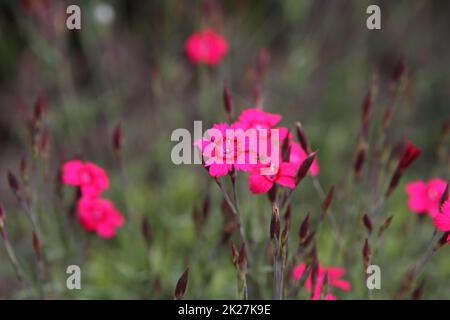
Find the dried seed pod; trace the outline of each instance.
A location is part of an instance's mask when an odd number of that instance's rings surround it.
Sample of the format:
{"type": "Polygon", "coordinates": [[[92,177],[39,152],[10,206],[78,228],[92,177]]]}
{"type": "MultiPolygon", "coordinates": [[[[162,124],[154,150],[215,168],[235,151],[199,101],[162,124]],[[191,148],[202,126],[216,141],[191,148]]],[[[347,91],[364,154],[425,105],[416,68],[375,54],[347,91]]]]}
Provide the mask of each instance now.
{"type": "Polygon", "coordinates": [[[189,267],[187,267],[179,279],[176,286],[174,298],[175,300],[179,300],[183,299],[184,296],[186,291],[188,281],[189,267]]]}

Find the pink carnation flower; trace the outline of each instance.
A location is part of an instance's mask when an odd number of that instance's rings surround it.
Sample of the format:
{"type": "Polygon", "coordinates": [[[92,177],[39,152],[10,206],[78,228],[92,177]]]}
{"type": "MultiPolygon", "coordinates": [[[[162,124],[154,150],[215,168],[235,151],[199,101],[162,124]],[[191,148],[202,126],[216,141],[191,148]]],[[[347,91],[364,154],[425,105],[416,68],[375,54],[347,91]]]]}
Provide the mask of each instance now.
{"type": "Polygon", "coordinates": [[[70,185],[75,186],[79,186],[81,189],[83,197],[96,197],[100,195],[103,191],[109,187],[109,181],[108,177],[103,169],[96,165],[90,162],[83,162],[79,160],[73,160],[65,163],[63,167],[63,182],[70,185]]]}
{"type": "Polygon", "coordinates": [[[272,165],[258,165],[253,167],[252,171],[249,176],[249,184],[251,192],[257,194],[263,193],[267,193],[271,189],[275,183],[289,188],[294,189],[296,184],[295,180],[296,172],[297,168],[291,163],[281,162],[279,168],[276,168],[272,165]],[[264,167],[271,170],[274,173],[271,175],[262,175],[261,171],[264,167]]]}
{"type": "Polygon", "coordinates": [[[216,65],[220,63],[224,58],[228,52],[229,47],[227,40],[212,29],[207,28],[203,30],[192,34],[187,40],[185,46],[186,52],[189,58],[193,63],[198,64],[216,65]]]}
{"type": "Polygon", "coordinates": [[[406,185],[406,191],[408,194],[408,206],[411,211],[421,214],[428,213],[431,217],[435,217],[439,212],[439,205],[440,199],[446,187],[446,182],[441,179],[436,178],[426,182],[420,180],[411,182],[406,185]]]}
{"type": "Polygon", "coordinates": [[[246,129],[250,128],[257,129],[269,129],[273,127],[278,124],[281,120],[281,115],[265,112],[257,108],[247,109],[240,114],[238,118],[238,122],[246,129]]]}
{"type": "Polygon", "coordinates": [[[242,129],[240,124],[236,123],[231,126],[225,123],[221,123],[213,125],[213,128],[208,130],[209,139],[204,138],[199,142],[195,144],[200,147],[206,167],[208,167],[210,175],[214,177],[218,177],[226,175],[229,172],[233,170],[233,166],[237,170],[241,170],[247,172],[251,170],[253,165],[256,165],[257,158],[256,155],[256,150],[251,150],[249,146],[248,140],[242,141],[239,142],[236,135],[231,135],[230,130],[242,129]],[[254,158],[253,163],[251,163],[250,158],[253,154],[254,158]]]}
{"type": "Polygon", "coordinates": [[[108,239],[114,236],[118,227],[122,226],[124,222],[124,218],[118,210],[114,206],[112,202],[108,200],[100,198],[81,198],[78,203],[78,216],[81,223],[87,231],[95,231],[100,236],[108,239]]]}
{"type": "MultiPolygon", "coordinates": [[[[450,200],[447,200],[442,206],[442,213],[439,213],[434,216],[434,223],[436,227],[445,232],[450,232],[450,200]]],[[[450,233],[446,241],[450,241],[450,233]]]]}
{"type": "MultiPolygon", "coordinates": [[[[335,287],[347,292],[351,290],[351,284],[346,280],[342,279],[342,277],[345,273],[345,269],[337,267],[332,267],[326,268],[319,264],[318,272],[312,300],[319,300],[322,292],[323,284],[326,274],[328,274],[328,281],[329,287],[335,287]]],[[[294,279],[299,280],[305,271],[306,267],[306,263],[300,263],[294,270],[294,279]]],[[[311,273],[306,280],[306,288],[308,292],[311,292],[313,286],[311,273]]],[[[336,297],[328,293],[326,296],[326,300],[335,300],[336,297]]]]}

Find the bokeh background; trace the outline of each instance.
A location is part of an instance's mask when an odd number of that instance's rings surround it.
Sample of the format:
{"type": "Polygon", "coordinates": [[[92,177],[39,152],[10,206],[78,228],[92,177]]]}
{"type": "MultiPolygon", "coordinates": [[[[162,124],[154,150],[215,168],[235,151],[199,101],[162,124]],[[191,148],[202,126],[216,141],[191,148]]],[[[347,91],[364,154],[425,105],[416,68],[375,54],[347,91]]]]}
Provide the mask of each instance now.
{"type": "MultiPolygon", "coordinates": [[[[236,273],[232,264],[229,243],[222,244],[223,221],[221,192],[200,165],[172,165],[170,134],[176,128],[193,129],[193,120],[202,120],[205,128],[226,119],[222,98],[223,84],[226,80],[233,95],[236,112],[262,101],[264,110],[283,115],[283,124],[292,128],[295,121],[301,120],[314,149],[319,149],[320,180],[325,189],[336,186],[336,197],[332,208],[346,247],[337,250],[329,225],[325,223],[318,236],[318,256],[323,265],[345,267],[353,289],[348,293],[332,291],[340,299],[368,299],[361,253],[366,233],[360,218],[384,190],[369,183],[353,184],[352,167],[360,127],[361,104],[376,74],[378,86],[370,135],[371,142],[378,138],[383,110],[389,102],[389,89],[395,64],[403,57],[408,70],[408,80],[404,91],[397,101],[388,139],[393,146],[407,137],[423,149],[423,154],[408,172],[374,224],[378,226],[391,214],[394,218],[379,247],[373,262],[382,269],[382,289],[372,293],[375,299],[391,299],[398,294],[406,272],[423,254],[434,229],[432,219],[408,212],[403,184],[410,179],[449,178],[449,142],[441,139],[443,125],[450,115],[450,46],[447,40],[450,27],[450,2],[441,0],[428,1],[304,0],[261,1],[240,0],[220,1],[142,1],[120,0],[112,1],[0,0],[0,199],[6,208],[8,232],[20,262],[32,279],[37,278],[30,225],[7,184],[7,170],[18,173],[22,157],[31,157],[28,124],[36,98],[41,94],[48,102],[44,123],[51,136],[48,159],[39,159],[39,176],[32,189],[36,195],[36,204],[43,231],[42,244],[48,267],[45,284],[46,298],[155,299],[172,298],[176,282],[188,264],[190,269],[186,298],[236,298],[236,273]],[[128,218],[126,224],[111,241],[83,231],[69,209],[74,189],[65,187],[63,201],[55,206],[55,183],[60,163],[75,156],[95,162],[106,169],[111,179],[111,187],[106,194],[128,218]],[[229,40],[230,53],[218,67],[194,66],[186,57],[183,45],[190,34],[206,26],[214,28],[229,40]],[[83,290],[66,290],[66,267],[71,264],[81,265],[83,290]],[[71,31],[66,28],[66,7],[73,2],[82,8],[82,29],[71,31]],[[366,9],[371,3],[381,6],[382,30],[366,29],[366,9]],[[113,131],[120,122],[125,136],[122,162],[116,160],[112,144],[113,131]],[[201,208],[207,195],[210,199],[209,216],[201,227],[193,216],[193,207],[201,208]],[[148,218],[153,234],[149,247],[140,231],[143,217],[148,218]],[[264,75],[262,81],[258,76],[262,67],[264,75]]],[[[239,179],[239,191],[246,228],[258,263],[251,268],[250,298],[271,298],[271,263],[266,257],[271,209],[266,197],[250,195],[246,176],[239,179]]],[[[450,250],[447,245],[436,254],[418,279],[426,281],[422,298],[447,299],[450,295],[450,250]]],[[[291,249],[296,247],[298,226],[309,210],[316,219],[322,202],[308,179],[294,195],[291,249]]],[[[2,246],[0,250],[0,298],[36,298],[36,288],[18,283],[2,246]]]]}

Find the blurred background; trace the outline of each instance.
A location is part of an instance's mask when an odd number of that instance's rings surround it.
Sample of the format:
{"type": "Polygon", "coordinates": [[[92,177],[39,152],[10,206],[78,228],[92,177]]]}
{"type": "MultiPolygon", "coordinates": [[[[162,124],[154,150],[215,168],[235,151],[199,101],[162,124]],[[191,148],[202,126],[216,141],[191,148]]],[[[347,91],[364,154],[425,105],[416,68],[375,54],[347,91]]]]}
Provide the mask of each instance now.
{"type": "MultiPolygon", "coordinates": [[[[346,246],[337,250],[328,225],[324,225],[318,236],[318,256],[323,265],[345,267],[353,289],[349,292],[332,291],[340,299],[368,299],[361,253],[365,236],[360,217],[379,197],[383,185],[373,185],[370,179],[354,184],[352,170],[361,122],[361,104],[374,80],[377,86],[369,141],[378,141],[384,109],[394,103],[392,122],[386,140],[392,147],[407,138],[423,149],[423,154],[408,172],[374,223],[378,226],[390,215],[394,215],[393,222],[377,249],[373,262],[382,268],[382,289],[373,292],[373,298],[388,299],[398,296],[407,271],[422,255],[434,230],[432,219],[409,212],[404,185],[409,179],[449,178],[449,142],[443,138],[444,125],[450,116],[450,46],[447,40],[450,27],[450,1],[432,1],[300,0],[264,1],[236,0],[222,1],[122,0],[110,1],[0,0],[0,199],[6,208],[8,233],[19,261],[34,283],[38,280],[30,226],[6,180],[8,169],[19,175],[21,160],[33,157],[30,141],[29,124],[35,101],[40,95],[46,102],[43,125],[48,130],[49,142],[38,163],[38,177],[31,188],[43,231],[42,246],[47,264],[44,286],[47,298],[153,299],[172,298],[176,282],[188,264],[190,269],[186,298],[236,298],[236,272],[231,262],[230,245],[227,239],[223,241],[224,217],[221,192],[199,165],[174,165],[170,159],[172,130],[184,127],[193,132],[193,120],[202,120],[205,130],[214,123],[226,121],[222,95],[225,80],[232,92],[236,113],[261,103],[264,109],[283,116],[282,124],[292,129],[295,121],[301,121],[314,149],[319,149],[320,181],[326,190],[335,184],[336,194],[332,209],[346,246]],[[56,196],[58,168],[63,161],[77,157],[94,162],[105,168],[111,179],[111,188],[105,193],[126,216],[126,224],[114,239],[108,241],[83,231],[73,215],[74,188],[64,188],[61,200],[56,196]],[[193,65],[186,56],[184,46],[189,35],[205,27],[213,27],[229,41],[230,51],[222,63],[215,68],[193,65]],[[409,75],[401,95],[393,103],[390,88],[395,66],[399,60],[404,61],[409,75]],[[66,266],[78,264],[82,271],[82,290],[69,291],[66,287],[66,266]],[[66,29],[66,6],[76,3],[81,8],[82,30],[66,29]],[[381,7],[381,30],[368,30],[366,9],[372,3],[381,7]],[[113,131],[120,122],[125,140],[119,159],[113,149],[113,131]],[[143,219],[148,219],[152,235],[145,238],[141,232],[143,219]],[[203,220],[192,212],[207,207],[207,218],[203,220]]],[[[249,195],[247,177],[239,178],[239,191],[246,228],[258,263],[251,268],[250,298],[271,298],[271,261],[267,257],[271,209],[266,197],[249,195]]],[[[450,295],[450,250],[447,245],[435,255],[417,281],[424,281],[423,298],[447,299],[450,295]]],[[[300,222],[309,210],[316,218],[322,202],[308,179],[295,191],[290,242],[295,251],[300,222]]],[[[0,298],[36,298],[36,288],[17,282],[2,245],[0,252],[0,298]]]]}

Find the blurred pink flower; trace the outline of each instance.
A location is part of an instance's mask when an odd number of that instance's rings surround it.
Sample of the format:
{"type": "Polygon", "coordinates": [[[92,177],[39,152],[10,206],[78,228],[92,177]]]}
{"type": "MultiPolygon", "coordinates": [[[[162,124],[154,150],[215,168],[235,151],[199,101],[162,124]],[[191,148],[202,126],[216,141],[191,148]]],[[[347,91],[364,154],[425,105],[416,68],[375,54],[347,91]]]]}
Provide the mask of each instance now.
{"type": "Polygon", "coordinates": [[[87,231],[95,231],[100,236],[108,239],[114,236],[118,227],[122,226],[124,222],[124,218],[120,212],[116,209],[111,201],[100,198],[81,198],[78,203],[78,216],[81,223],[87,231]]]}
{"type": "Polygon", "coordinates": [[[238,118],[238,122],[246,129],[252,128],[255,129],[269,129],[273,127],[278,124],[281,120],[281,115],[265,112],[257,108],[251,109],[246,109],[240,114],[238,118]]]}
{"type": "Polygon", "coordinates": [[[419,180],[410,182],[406,185],[406,191],[408,194],[408,205],[411,211],[421,214],[428,213],[431,217],[435,217],[439,212],[439,203],[442,195],[446,187],[446,183],[443,179],[435,178],[427,182],[419,180]]]}
{"type": "Polygon", "coordinates": [[[281,162],[279,168],[276,168],[272,165],[258,165],[253,167],[252,171],[249,176],[249,184],[251,192],[257,194],[263,193],[267,193],[271,189],[275,183],[293,189],[295,188],[295,182],[296,168],[292,163],[281,162]],[[265,167],[273,171],[274,175],[262,175],[261,172],[262,167],[265,167]]]}
{"type": "MultiPolygon", "coordinates": [[[[319,300],[321,295],[323,284],[326,274],[328,274],[328,281],[329,287],[335,287],[347,292],[351,290],[351,284],[347,280],[341,279],[345,273],[345,269],[337,267],[332,267],[326,268],[319,264],[318,272],[312,300],[319,300]]],[[[294,279],[299,280],[305,271],[306,267],[306,263],[300,263],[294,270],[294,279]]],[[[309,274],[306,283],[306,288],[308,292],[311,292],[313,284],[311,274],[309,274]]],[[[334,300],[337,298],[329,293],[326,296],[326,300],[334,300]]]]}
{"type": "MultiPolygon", "coordinates": [[[[307,157],[306,153],[302,148],[299,143],[295,142],[291,142],[290,147],[291,147],[290,152],[290,160],[289,158],[290,163],[294,164],[298,169],[307,157]]],[[[316,157],[313,162],[310,169],[309,168],[309,173],[313,176],[317,176],[319,172],[319,167],[318,162],[316,157]]]]}
{"type": "MultiPolygon", "coordinates": [[[[436,227],[445,232],[450,232],[450,200],[447,200],[442,206],[442,213],[439,213],[434,216],[434,223],[436,227]]],[[[450,233],[446,241],[450,241],[450,233]]]]}
{"type": "Polygon", "coordinates": [[[63,182],[70,185],[75,186],[79,186],[81,189],[83,197],[96,197],[100,195],[103,191],[109,187],[109,181],[108,177],[103,169],[96,165],[90,162],[83,162],[79,160],[73,160],[65,163],[63,167],[63,182]]]}
{"type": "Polygon", "coordinates": [[[192,34],[187,40],[185,46],[186,52],[189,58],[193,63],[198,64],[217,65],[221,62],[228,52],[229,47],[226,39],[210,28],[205,29],[200,31],[192,34]]]}

